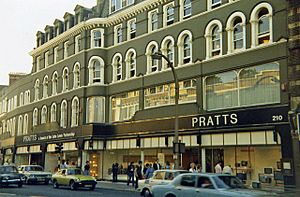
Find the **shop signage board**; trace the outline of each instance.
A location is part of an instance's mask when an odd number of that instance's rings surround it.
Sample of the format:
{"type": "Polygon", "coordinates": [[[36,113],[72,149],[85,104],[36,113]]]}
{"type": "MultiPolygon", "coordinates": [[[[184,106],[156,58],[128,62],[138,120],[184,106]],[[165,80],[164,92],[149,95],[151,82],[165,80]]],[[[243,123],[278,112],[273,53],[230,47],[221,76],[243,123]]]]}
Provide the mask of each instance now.
{"type": "Polygon", "coordinates": [[[252,126],[265,124],[288,123],[288,107],[282,107],[270,108],[256,109],[244,110],[227,112],[215,113],[208,114],[204,115],[200,115],[191,117],[191,127],[194,128],[201,128],[201,129],[229,127],[244,126],[252,126]]]}

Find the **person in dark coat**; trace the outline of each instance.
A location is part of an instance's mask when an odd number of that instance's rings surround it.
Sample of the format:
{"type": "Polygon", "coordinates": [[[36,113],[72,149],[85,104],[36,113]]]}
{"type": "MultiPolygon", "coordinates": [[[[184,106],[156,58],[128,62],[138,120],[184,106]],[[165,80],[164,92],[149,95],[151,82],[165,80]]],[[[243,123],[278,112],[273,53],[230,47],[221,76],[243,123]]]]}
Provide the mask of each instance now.
{"type": "Polygon", "coordinates": [[[143,179],[142,170],[142,161],[139,161],[137,167],[136,168],[135,179],[136,177],[135,185],[135,189],[139,188],[138,187],[138,181],[143,179]]]}
{"type": "Polygon", "coordinates": [[[128,166],[127,171],[128,177],[127,184],[128,186],[130,182],[132,182],[132,186],[134,186],[134,164],[133,166],[134,162],[131,162],[128,166]]]}
{"type": "Polygon", "coordinates": [[[153,166],[154,170],[160,170],[161,168],[160,163],[159,165],[159,160],[158,159],[154,162],[153,166]]]}
{"type": "Polygon", "coordinates": [[[113,163],[112,167],[113,179],[112,181],[115,182],[117,182],[117,178],[119,169],[119,164],[117,163],[113,163]]]}
{"type": "Polygon", "coordinates": [[[148,168],[149,168],[149,164],[148,163],[144,166],[143,173],[145,175],[148,168]]]}

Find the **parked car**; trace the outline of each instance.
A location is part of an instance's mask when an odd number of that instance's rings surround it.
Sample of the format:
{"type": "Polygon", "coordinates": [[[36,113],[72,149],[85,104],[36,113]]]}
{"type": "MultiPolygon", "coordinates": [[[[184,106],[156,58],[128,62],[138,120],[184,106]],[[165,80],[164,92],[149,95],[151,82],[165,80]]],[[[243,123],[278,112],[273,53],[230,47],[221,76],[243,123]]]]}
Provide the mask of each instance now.
{"type": "Polygon", "coordinates": [[[152,177],[148,179],[141,183],[139,181],[139,190],[141,191],[140,195],[146,197],[150,197],[152,196],[151,191],[152,186],[159,184],[167,184],[171,182],[174,178],[180,174],[186,173],[190,173],[189,171],[185,170],[158,170],[156,171],[155,171],[152,177]]]}
{"type": "Polygon", "coordinates": [[[23,183],[21,174],[19,174],[18,170],[15,166],[11,165],[6,165],[4,166],[0,166],[0,187],[3,186],[7,186],[13,184],[17,185],[18,187],[22,187],[23,183]]]}
{"type": "Polygon", "coordinates": [[[49,172],[45,172],[42,166],[36,165],[23,165],[19,166],[19,172],[23,174],[24,176],[25,182],[26,184],[39,183],[43,183],[46,185],[48,185],[50,180],[51,180],[52,174],[49,172]]]}
{"type": "Polygon", "coordinates": [[[75,190],[80,187],[87,187],[91,190],[94,190],[97,183],[95,178],[91,176],[89,176],[83,175],[82,170],[78,168],[68,168],[66,169],[62,169],[58,170],[58,172],[53,175],[52,178],[53,187],[55,188],[59,188],[61,186],[68,186],[72,189],[70,190],[75,190]]]}
{"type": "Polygon", "coordinates": [[[244,197],[267,196],[276,196],[276,194],[257,190],[247,189],[244,185],[241,180],[234,176],[222,174],[210,174],[194,173],[189,174],[183,174],[176,177],[173,181],[166,185],[156,185],[152,187],[152,191],[153,197],[180,197],[184,196],[203,197],[244,197]]]}

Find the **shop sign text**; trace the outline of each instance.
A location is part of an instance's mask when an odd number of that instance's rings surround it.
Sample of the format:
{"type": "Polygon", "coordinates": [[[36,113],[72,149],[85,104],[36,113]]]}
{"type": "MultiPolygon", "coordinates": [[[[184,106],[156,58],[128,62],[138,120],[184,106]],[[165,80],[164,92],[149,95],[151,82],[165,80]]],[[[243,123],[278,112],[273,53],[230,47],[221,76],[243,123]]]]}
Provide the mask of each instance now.
{"type": "Polygon", "coordinates": [[[221,126],[234,125],[238,124],[238,115],[235,113],[231,113],[233,114],[221,114],[205,116],[193,117],[192,120],[192,127],[210,127],[221,126]]]}
{"type": "Polygon", "coordinates": [[[69,132],[67,133],[50,134],[48,134],[39,136],[35,134],[33,135],[23,136],[23,140],[22,141],[26,143],[27,142],[41,141],[50,140],[55,140],[59,139],[75,137],[75,132],[69,132]]]}

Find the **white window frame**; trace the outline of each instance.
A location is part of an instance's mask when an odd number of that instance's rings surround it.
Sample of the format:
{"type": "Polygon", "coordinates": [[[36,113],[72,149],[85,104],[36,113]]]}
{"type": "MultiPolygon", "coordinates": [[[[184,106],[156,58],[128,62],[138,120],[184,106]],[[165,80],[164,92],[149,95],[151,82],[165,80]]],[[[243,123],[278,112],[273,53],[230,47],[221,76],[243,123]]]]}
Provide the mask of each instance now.
{"type": "Polygon", "coordinates": [[[39,87],[40,89],[39,85],[40,87],[40,83],[38,78],[35,82],[34,88],[35,92],[34,96],[34,100],[37,101],[39,100],[40,92],[39,87]]]}
{"type": "Polygon", "coordinates": [[[125,55],[126,59],[125,58],[126,65],[126,79],[128,79],[136,77],[136,53],[135,49],[132,48],[130,49],[126,52],[126,57],[125,55]],[[131,74],[132,70],[134,73],[134,74],[132,77],[131,74]],[[131,61],[131,57],[133,58],[133,62],[131,61]]]}
{"type": "Polygon", "coordinates": [[[260,3],[252,10],[250,18],[251,30],[251,39],[252,37],[251,44],[251,48],[253,48],[262,45],[267,45],[273,43],[273,9],[271,5],[267,3],[260,3]],[[263,10],[264,8],[268,10],[268,14],[266,15],[269,19],[269,37],[270,39],[268,43],[262,44],[259,45],[258,40],[258,28],[259,22],[258,15],[262,8],[263,10]]]}
{"type": "Polygon", "coordinates": [[[228,39],[227,37],[228,43],[228,53],[232,53],[238,51],[245,50],[246,48],[246,19],[245,15],[241,12],[236,12],[232,14],[230,14],[232,15],[228,18],[226,28],[228,39]],[[239,18],[243,21],[241,23],[243,35],[243,47],[240,49],[234,49],[234,21],[238,18],[239,18]]]}
{"type": "Polygon", "coordinates": [[[41,124],[46,124],[47,122],[47,110],[48,112],[47,107],[45,104],[42,108],[41,113],[41,124]]]}
{"type": "Polygon", "coordinates": [[[148,12],[148,33],[156,31],[159,29],[159,24],[158,9],[155,9],[148,12]],[[157,19],[158,20],[154,21],[155,23],[153,23],[153,15],[156,14],[157,19]],[[157,24],[156,25],[157,27],[155,28],[154,24],[157,24]]]}
{"type": "Polygon", "coordinates": [[[33,112],[33,116],[32,121],[33,119],[33,126],[37,126],[38,124],[38,110],[36,107],[33,112]]]}
{"type": "Polygon", "coordinates": [[[151,41],[147,46],[145,56],[146,54],[147,60],[147,74],[155,73],[159,71],[158,68],[159,68],[158,64],[159,66],[158,60],[155,60],[153,61],[151,55],[152,55],[152,51],[153,47],[155,47],[157,52],[159,48],[159,47],[157,42],[155,41],[151,41]],[[157,68],[155,72],[152,72],[152,70],[153,68],[157,68]],[[154,62],[155,62],[154,66],[153,63],[154,62]]]}
{"type": "Polygon", "coordinates": [[[23,121],[24,119],[23,128],[23,134],[27,134],[28,132],[28,114],[26,114],[25,113],[24,117],[23,121]]]}
{"type": "Polygon", "coordinates": [[[80,63],[78,62],[76,62],[73,68],[73,89],[76,89],[80,87],[80,63]]]}
{"type": "Polygon", "coordinates": [[[113,74],[113,82],[122,81],[123,63],[122,55],[119,53],[118,53],[114,55],[112,60],[113,74]],[[115,60],[119,59],[120,61],[119,60],[120,65],[116,64],[119,63],[115,60]],[[118,67],[119,66],[121,67],[118,67]]]}
{"type": "Polygon", "coordinates": [[[45,52],[44,56],[45,56],[44,58],[45,62],[44,60],[45,68],[49,66],[49,51],[47,51],[48,52],[45,52]]]}
{"type": "Polygon", "coordinates": [[[74,47],[74,53],[76,54],[80,52],[80,43],[81,35],[77,35],[76,37],[75,35],[75,43],[74,41],[75,47],[74,45],[75,49],[74,47]]]}
{"type": "Polygon", "coordinates": [[[21,114],[18,119],[18,125],[17,136],[19,136],[23,134],[23,122],[24,124],[23,120],[23,116],[21,114]]]}
{"type": "Polygon", "coordinates": [[[54,58],[53,61],[54,59],[54,64],[58,62],[59,60],[58,50],[58,46],[54,48],[54,58]]]}
{"type": "Polygon", "coordinates": [[[126,7],[134,4],[135,2],[135,0],[109,0],[109,12],[110,14],[118,11],[126,7]],[[116,7],[113,11],[112,8],[112,2],[115,2],[115,5],[117,5],[117,1],[119,1],[119,4],[120,6],[117,10],[116,7]],[[122,4],[125,3],[124,5],[122,4]]]}
{"type": "Polygon", "coordinates": [[[58,74],[56,70],[52,75],[52,93],[53,97],[55,95],[57,95],[58,87],[58,74]]]}
{"type": "Polygon", "coordinates": [[[48,87],[49,87],[48,83],[49,85],[48,80],[48,76],[46,75],[43,80],[43,93],[42,91],[43,96],[41,97],[46,98],[48,97],[48,87]]]}
{"type": "Polygon", "coordinates": [[[127,22],[127,40],[130,40],[136,38],[136,18],[132,19],[127,22]],[[135,29],[132,29],[131,26],[132,23],[134,23],[135,29]],[[132,37],[132,34],[134,34],[134,37],[132,37]]]}
{"type": "Polygon", "coordinates": [[[57,118],[56,115],[57,117],[57,107],[56,103],[52,103],[50,110],[50,122],[56,122],[57,118]]]}
{"type": "Polygon", "coordinates": [[[61,107],[60,122],[60,127],[65,128],[67,127],[68,118],[67,113],[68,115],[68,104],[66,100],[63,100],[61,103],[61,107]]]}
{"type": "Polygon", "coordinates": [[[72,108],[71,117],[71,127],[75,127],[79,125],[79,121],[80,105],[79,99],[77,96],[73,98],[72,102],[72,106],[71,110],[72,108]],[[74,102],[77,102],[77,106],[75,105],[76,103],[74,102]]]}
{"type": "Polygon", "coordinates": [[[114,28],[114,44],[116,45],[120,43],[122,43],[123,39],[123,35],[122,24],[118,24],[120,25],[116,25],[114,28]],[[120,32],[119,30],[120,28],[120,32]]]}
{"type": "Polygon", "coordinates": [[[175,20],[175,11],[174,6],[175,6],[174,2],[170,2],[172,3],[169,3],[163,6],[163,25],[164,27],[168,26],[168,22],[169,22],[168,19],[168,8],[171,7],[173,8],[173,20],[171,21],[174,21],[170,24],[169,25],[174,24],[175,20]]]}
{"type": "Polygon", "coordinates": [[[64,44],[64,59],[65,59],[70,55],[68,53],[69,41],[65,41],[64,44]]]}
{"type": "Polygon", "coordinates": [[[183,20],[190,17],[192,14],[192,2],[191,0],[189,6],[186,6],[185,4],[185,0],[180,0],[180,20],[183,20]],[[184,15],[185,10],[186,8],[190,8],[191,9],[191,13],[188,15],[184,15]]]}
{"type": "MultiPolygon", "coordinates": [[[[163,55],[164,55],[170,59],[168,60],[171,60],[171,62],[173,65],[174,66],[176,65],[174,61],[175,61],[175,49],[174,44],[175,46],[175,41],[173,37],[172,36],[168,36],[164,38],[161,45],[161,49],[160,49],[163,55]],[[172,51],[172,59],[169,58],[168,52],[168,48],[167,48],[169,43],[171,43],[172,51]]],[[[162,70],[164,70],[168,69],[167,61],[164,58],[162,61],[162,70]]]]}
{"type": "Polygon", "coordinates": [[[62,92],[65,92],[69,90],[69,71],[68,67],[66,67],[63,69],[62,78],[62,92]]]}
{"type": "Polygon", "coordinates": [[[39,72],[41,68],[40,69],[41,65],[41,62],[40,61],[41,57],[39,55],[36,59],[36,72],[39,72]]]}
{"type": "Polygon", "coordinates": [[[222,23],[218,20],[212,20],[206,27],[205,33],[206,43],[206,59],[208,59],[221,56],[223,55],[222,50],[223,52],[223,46],[222,41],[223,43],[222,34],[222,23]],[[218,26],[219,30],[220,38],[220,54],[216,56],[212,56],[212,31],[215,26],[218,26]]]}
{"type": "Polygon", "coordinates": [[[91,30],[91,48],[103,48],[104,46],[104,29],[100,28],[95,29],[91,30]],[[96,44],[96,41],[95,32],[100,32],[100,37],[101,38],[97,39],[98,40],[98,44],[96,44]],[[99,43],[100,41],[100,45],[99,43]]]}
{"type": "Polygon", "coordinates": [[[222,6],[222,0],[217,1],[219,2],[213,3],[213,0],[207,0],[207,10],[209,11],[215,8],[220,6],[221,4],[222,6]]]}
{"type": "Polygon", "coordinates": [[[193,39],[192,34],[189,30],[183,30],[178,37],[177,48],[178,46],[178,65],[180,66],[190,64],[192,63],[193,50],[192,39],[193,39]],[[184,40],[186,37],[187,36],[189,37],[190,47],[190,56],[188,57],[184,57],[184,49],[185,51],[184,44],[184,40]],[[189,62],[185,63],[184,62],[186,58],[189,58],[190,60],[189,62]]]}
{"type": "Polygon", "coordinates": [[[100,84],[103,85],[104,83],[104,61],[101,57],[97,56],[92,56],[89,61],[88,65],[89,73],[89,83],[88,85],[96,84],[100,84]],[[100,65],[100,77],[99,79],[95,78],[94,77],[94,61],[99,61],[100,65]]]}

